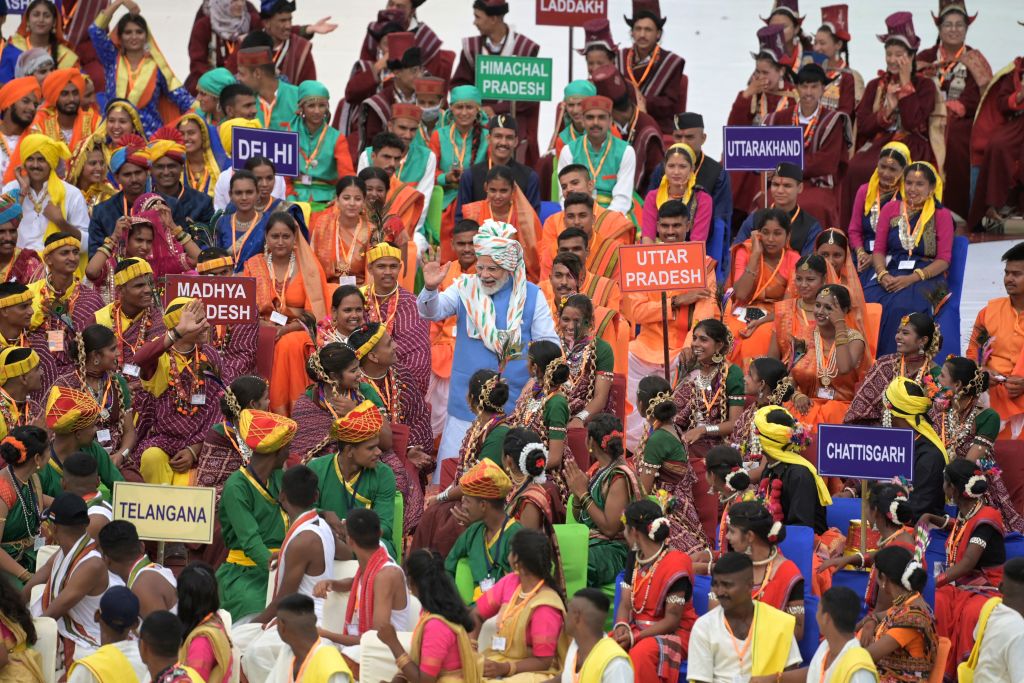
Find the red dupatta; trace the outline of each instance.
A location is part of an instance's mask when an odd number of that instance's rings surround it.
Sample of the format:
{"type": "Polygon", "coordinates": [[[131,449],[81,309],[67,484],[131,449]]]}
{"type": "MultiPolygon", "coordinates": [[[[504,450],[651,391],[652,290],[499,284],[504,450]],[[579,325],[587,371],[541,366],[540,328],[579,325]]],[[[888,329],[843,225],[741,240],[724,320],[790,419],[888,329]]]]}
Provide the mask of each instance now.
{"type": "MultiPolygon", "coordinates": [[[[968,519],[963,521],[958,520],[948,538],[946,544],[946,560],[947,568],[951,567],[965,555],[969,546],[971,537],[979,526],[987,525],[993,527],[1001,535],[1005,535],[1002,517],[996,509],[987,505],[982,505],[978,512],[968,519]]],[[[986,585],[994,587],[998,587],[1002,579],[1003,573],[1003,566],[985,567],[976,567],[971,572],[957,580],[957,585],[986,585]]]]}
{"type": "Polygon", "coordinates": [[[358,609],[358,627],[360,635],[372,629],[373,625],[374,585],[377,574],[390,563],[390,558],[385,547],[381,545],[371,556],[365,566],[358,569],[353,580],[353,589],[346,607],[345,623],[346,627],[352,623],[352,618],[358,609]]]}
{"type": "MultiPolygon", "coordinates": [[[[634,568],[631,599],[632,629],[637,633],[665,616],[666,599],[670,588],[680,579],[692,579],[693,575],[692,563],[688,555],[678,550],[668,549],[661,558],[645,570],[634,568]]],[[[696,619],[693,603],[689,599],[684,608],[684,613],[676,633],[688,641],[688,636],[696,619]]]]}
{"type": "Polygon", "coordinates": [[[752,590],[752,597],[756,600],[769,605],[777,609],[785,611],[785,607],[791,599],[792,591],[798,582],[804,581],[803,577],[795,563],[787,559],[780,553],[773,562],[760,586],[752,590]]]}

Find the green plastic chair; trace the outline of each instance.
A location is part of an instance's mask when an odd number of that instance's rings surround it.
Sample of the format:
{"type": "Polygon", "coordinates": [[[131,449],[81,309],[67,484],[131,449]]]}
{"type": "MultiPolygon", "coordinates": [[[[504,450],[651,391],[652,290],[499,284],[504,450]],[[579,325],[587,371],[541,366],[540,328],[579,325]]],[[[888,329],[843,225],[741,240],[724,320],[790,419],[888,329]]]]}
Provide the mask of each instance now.
{"type": "Polygon", "coordinates": [[[403,539],[404,513],[404,498],[401,492],[396,492],[394,506],[394,522],[392,532],[392,539],[394,546],[396,563],[402,565],[403,539]]]}
{"type": "Polygon", "coordinates": [[[459,593],[463,600],[467,605],[472,604],[475,586],[468,558],[461,558],[456,565],[455,582],[459,593]]]}
{"type": "Polygon", "coordinates": [[[561,190],[558,178],[558,170],[557,172],[558,161],[557,156],[554,161],[550,184],[550,193],[551,201],[558,202],[560,199],[561,190]]]}
{"type": "Polygon", "coordinates": [[[437,246],[440,244],[441,226],[443,211],[443,204],[444,188],[435,184],[427,205],[427,214],[424,225],[425,235],[431,245],[437,246]]]}
{"type": "Polygon", "coordinates": [[[589,550],[589,529],[583,524],[555,524],[553,528],[558,541],[567,596],[571,596],[580,589],[586,587],[589,550]]]}

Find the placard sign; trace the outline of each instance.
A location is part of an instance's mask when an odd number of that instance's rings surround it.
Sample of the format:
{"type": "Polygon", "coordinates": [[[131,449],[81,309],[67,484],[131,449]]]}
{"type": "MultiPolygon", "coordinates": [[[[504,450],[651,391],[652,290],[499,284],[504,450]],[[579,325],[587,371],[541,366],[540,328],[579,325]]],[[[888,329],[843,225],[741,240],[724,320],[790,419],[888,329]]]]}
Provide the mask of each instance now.
{"type": "Polygon", "coordinates": [[[804,145],[803,129],[799,126],[724,126],[723,131],[723,167],[729,171],[750,171],[757,172],[774,170],[780,162],[789,162],[803,168],[804,145]]]}
{"type": "Polygon", "coordinates": [[[552,58],[513,57],[478,55],[475,64],[475,84],[480,89],[483,100],[524,101],[550,101],[552,97],[552,58]]]}
{"type": "Polygon", "coordinates": [[[870,480],[887,480],[899,476],[912,480],[915,432],[907,429],[821,424],[818,430],[818,470],[821,475],[870,480]]]}
{"type": "Polygon", "coordinates": [[[583,26],[587,21],[606,18],[608,10],[608,0],[537,0],[535,22],[539,25],[564,26],[572,27],[583,26]]]}
{"type": "Polygon", "coordinates": [[[277,175],[293,177],[298,175],[298,160],[299,152],[298,133],[290,131],[279,131],[239,127],[232,128],[232,166],[236,171],[244,168],[246,161],[255,156],[266,157],[272,161],[277,175]]]}
{"type": "Polygon", "coordinates": [[[619,250],[619,274],[620,288],[623,293],[697,289],[705,287],[705,244],[701,242],[681,242],[679,243],[636,245],[620,245],[619,250]]]}
{"type": "Polygon", "coordinates": [[[199,298],[205,303],[208,321],[214,325],[256,324],[259,318],[256,301],[256,279],[251,277],[176,275],[168,275],[164,295],[164,306],[174,299],[180,297],[199,298]]]}
{"type": "MultiPolygon", "coordinates": [[[[7,14],[12,15],[19,15],[23,14],[31,0],[6,0],[6,4],[7,14]]],[[[61,2],[57,2],[58,7],[60,7],[61,2]]]]}
{"type": "Polygon", "coordinates": [[[113,484],[113,519],[131,522],[135,527],[140,539],[146,540],[191,543],[211,543],[213,539],[216,491],[213,487],[173,486],[118,481],[113,484]]]}

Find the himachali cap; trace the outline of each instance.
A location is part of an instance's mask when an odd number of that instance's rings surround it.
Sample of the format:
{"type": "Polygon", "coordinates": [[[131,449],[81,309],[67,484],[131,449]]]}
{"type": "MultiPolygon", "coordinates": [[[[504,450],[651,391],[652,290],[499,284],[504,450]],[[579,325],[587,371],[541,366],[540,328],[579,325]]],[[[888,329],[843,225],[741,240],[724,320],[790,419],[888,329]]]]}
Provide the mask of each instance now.
{"type": "Polygon", "coordinates": [[[567,84],[563,92],[563,99],[567,100],[575,97],[582,98],[597,95],[597,88],[591,81],[579,79],[571,82],[567,84]]]}
{"type": "Polygon", "coordinates": [[[413,120],[418,123],[422,120],[422,109],[417,105],[409,103],[397,103],[392,106],[391,119],[405,118],[413,120]]]}
{"type": "Polygon", "coordinates": [[[775,62],[779,64],[788,64],[790,57],[785,45],[784,34],[784,28],[780,25],[776,24],[772,25],[771,24],[762,28],[757,31],[757,36],[759,43],[759,52],[750,54],[757,60],[763,55],[767,55],[775,62]]]}
{"type": "Polygon", "coordinates": [[[227,69],[223,67],[218,67],[204,73],[198,80],[197,88],[215,97],[219,97],[224,88],[230,85],[237,83],[235,76],[227,69]]]}
{"type": "Polygon", "coordinates": [[[673,120],[674,130],[679,131],[695,128],[703,129],[705,126],[703,117],[699,113],[691,112],[686,112],[674,115],[673,120]]]}
{"type": "Polygon", "coordinates": [[[591,77],[596,87],[598,96],[606,97],[614,103],[618,102],[629,95],[629,90],[622,75],[616,67],[611,65],[606,65],[595,70],[591,77]]]}
{"type": "Polygon", "coordinates": [[[849,10],[848,5],[844,4],[821,7],[822,19],[822,27],[828,30],[836,37],[848,43],[851,39],[849,32],[849,10]]]}
{"type": "Polygon", "coordinates": [[[598,110],[611,113],[613,106],[612,100],[605,96],[599,95],[585,98],[581,103],[583,111],[598,110]]]}
{"type": "Polygon", "coordinates": [[[803,173],[800,167],[794,164],[787,162],[783,162],[778,164],[774,172],[774,175],[794,180],[798,182],[803,182],[803,173]]]}
{"type": "Polygon", "coordinates": [[[243,48],[238,51],[237,64],[240,66],[260,66],[274,63],[271,49],[264,46],[243,48]]]}
{"type": "Polygon", "coordinates": [[[443,96],[445,92],[445,80],[435,77],[426,77],[420,78],[414,80],[414,90],[417,95],[438,95],[443,96]]]}
{"type": "Polygon", "coordinates": [[[332,423],[331,436],[333,440],[350,444],[356,444],[364,442],[378,435],[383,426],[383,417],[377,407],[371,401],[365,400],[345,415],[339,417],[332,423]]]}
{"type": "MultiPolygon", "coordinates": [[[[460,85],[452,89],[448,96],[449,104],[453,105],[457,103],[468,102],[472,102],[478,105],[482,105],[482,97],[478,88],[474,85],[460,85]]],[[[443,93],[443,80],[442,82],[442,95],[443,93]]],[[[443,79],[431,79],[440,81],[443,79]]]]}
{"type": "Polygon", "coordinates": [[[967,11],[965,0],[939,0],[939,12],[937,16],[932,12],[934,22],[938,27],[946,14],[953,12],[961,12],[965,17],[969,27],[977,17],[977,12],[972,16],[967,11]]]}
{"type": "Polygon", "coordinates": [[[920,45],[920,38],[916,35],[913,24],[913,15],[909,12],[897,12],[887,16],[886,23],[887,33],[878,36],[879,41],[883,43],[894,41],[904,44],[909,50],[916,52],[920,45]]]}
{"type": "Polygon", "coordinates": [[[407,30],[409,26],[409,19],[402,9],[395,8],[378,11],[377,20],[369,24],[367,30],[370,35],[379,42],[384,36],[393,33],[407,30]]]}
{"type": "Polygon", "coordinates": [[[46,404],[45,414],[46,428],[58,434],[68,434],[92,426],[96,422],[101,410],[95,399],[90,394],[71,388],[54,385],[51,389],[46,404]]]}
{"type": "Polygon", "coordinates": [[[297,431],[298,425],[294,420],[268,411],[245,409],[240,413],[238,428],[239,434],[248,447],[255,453],[266,454],[276,453],[291,443],[297,431]]]}
{"type": "Polygon", "coordinates": [[[509,477],[499,466],[489,459],[484,458],[462,475],[458,483],[464,495],[491,500],[504,499],[512,489],[512,483],[509,477]]]}
{"type": "Polygon", "coordinates": [[[802,23],[805,17],[799,15],[799,4],[798,0],[775,0],[772,10],[768,18],[760,17],[766,23],[770,22],[771,17],[777,14],[784,14],[788,16],[798,25],[802,23]]]}
{"type": "Polygon", "coordinates": [[[633,0],[632,6],[633,10],[633,17],[624,17],[627,24],[632,28],[636,21],[640,19],[645,18],[652,20],[660,30],[664,25],[667,19],[661,15],[660,5],[658,0],[633,0]]]}
{"type": "Polygon", "coordinates": [[[89,518],[87,506],[84,500],[81,496],[68,492],[62,492],[54,498],[49,508],[48,519],[58,526],[88,526],[89,518]]]}
{"type": "Polygon", "coordinates": [[[583,26],[585,33],[585,41],[583,49],[577,49],[577,53],[585,55],[591,48],[601,48],[612,54],[616,54],[619,49],[613,38],[607,18],[601,18],[588,21],[583,26]]]}
{"type": "Polygon", "coordinates": [[[407,68],[421,65],[421,52],[419,47],[415,45],[415,34],[408,31],[403,31],[388,34],[388,68],[407,68]]]}
{"type": "Polygon", "coordinates": [[[823,84],[827,84],[835,79],[830,78],[822,67],[815,63],[807,63],[802,66],[796,75],[795,80],[796,84],[817,82],[823,84]]]}

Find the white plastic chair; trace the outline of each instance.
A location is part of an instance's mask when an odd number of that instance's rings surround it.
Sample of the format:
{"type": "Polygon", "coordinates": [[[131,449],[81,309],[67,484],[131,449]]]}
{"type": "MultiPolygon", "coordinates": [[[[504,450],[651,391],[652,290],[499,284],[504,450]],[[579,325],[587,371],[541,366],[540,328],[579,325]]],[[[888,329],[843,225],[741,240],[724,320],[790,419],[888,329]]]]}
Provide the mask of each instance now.
{"type": "Polygon", "coordinates": [[[497,617],[492,617],[484,622],[481,626],[480,633],[478,639],[478,652],[482,653],[491,646],[493,638],[497,632],[497,617]]]}
{"type": "Polygon", "coordinates": [[[37,639],[32,648],[41,654],[41,666],[44,677],[44,683],[56,683],[58,633],[56,621],[48,617],[34,617],[33,622],[35,627],[37,639]]]}
{"type": "Polygon", "coordinates": [[[230,679],[230,683],[239,683],[241,674],[240,654],[234,644],[232,637],[232,626],[233,622],[230,613],[224,609],[219,609],[217,613],[225,627],[225,631],[229,639],[232,643],[232,665],[230,679]]]}
{"type": "Polygon", "coordinates": [[[59,549],[59,545],[43,545],[37,553],[35,569],[37,573],[45,564],[59,549]]]}
{"type": "MultiPolygon", "coordinates": [[[[394,656],[389,647],[379,640],[376,631],[368,631],[361,636],[359,664],[360,670],[360,680],[369,682],[386,681],[391,681],[398,672],[394,656]]],[[[397,638],[407,652],[411,648],[412,632],[398,632],[397,638]]]]}

